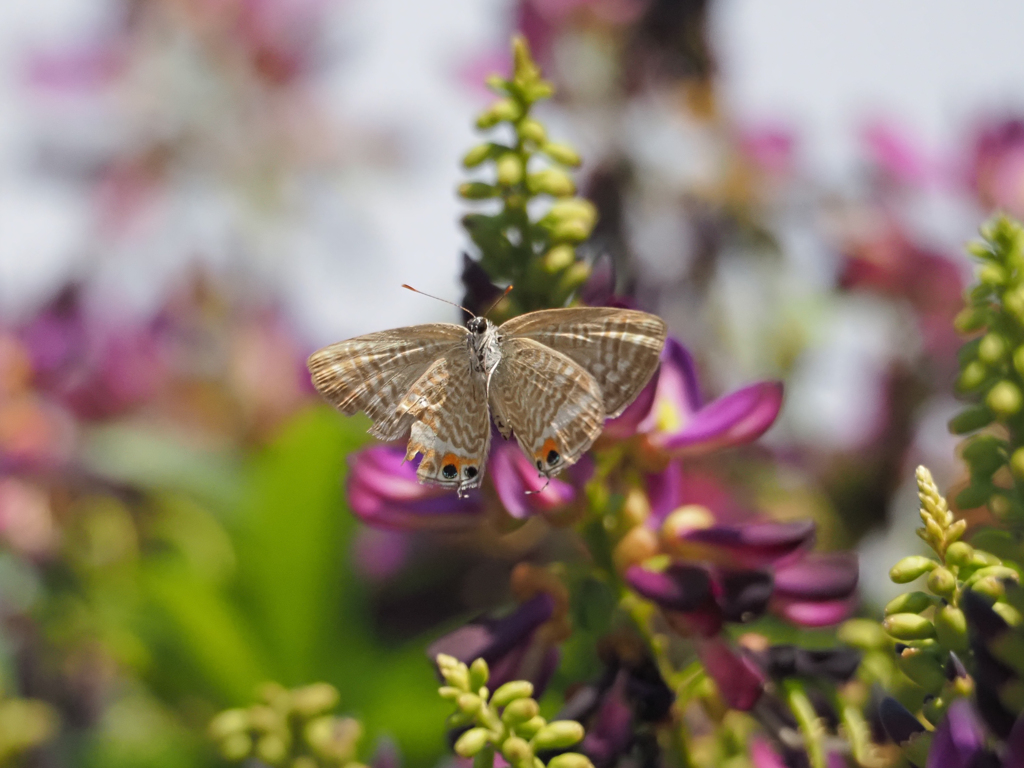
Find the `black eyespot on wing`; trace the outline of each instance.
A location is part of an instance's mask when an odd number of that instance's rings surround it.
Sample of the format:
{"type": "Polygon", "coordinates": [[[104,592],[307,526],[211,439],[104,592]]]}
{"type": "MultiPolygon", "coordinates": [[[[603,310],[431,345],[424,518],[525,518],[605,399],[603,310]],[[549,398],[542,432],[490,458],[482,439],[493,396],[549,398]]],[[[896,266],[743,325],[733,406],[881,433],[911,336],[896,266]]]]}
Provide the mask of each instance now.
{"type": "Polygon", "coordinates": [[[550,450],[547,455],[546,459],[549,466],[553,466],[559,462],[561,457],[555,450],[550,450]]]}
{"type": "Polygon", "coordinates": [[[475,466],[467,466],[464,470],[465,478],[471,479],[475,478],[479,472],[475,466]]]}
{"type": "Polygon", "coordinates": [[[453,464],[446,464],[442,469],[442,475],[445,479],[452,480],[458,478],[458,471],[457,467],[453,464]]]}

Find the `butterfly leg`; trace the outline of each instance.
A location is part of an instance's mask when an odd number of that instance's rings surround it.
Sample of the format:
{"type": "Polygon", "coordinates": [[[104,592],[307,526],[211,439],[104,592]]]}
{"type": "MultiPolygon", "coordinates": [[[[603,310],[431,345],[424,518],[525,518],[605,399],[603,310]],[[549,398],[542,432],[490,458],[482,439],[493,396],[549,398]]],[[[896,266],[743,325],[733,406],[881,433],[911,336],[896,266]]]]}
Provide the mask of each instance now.
{"type": "Polygon", "coordinates": [[[533,495],[542,493],[549,486],[551,479],[550,477],[546,477],[546,481],[543,487],[537,490],[526,490],[524,493],[527,495],[533,495]]]}

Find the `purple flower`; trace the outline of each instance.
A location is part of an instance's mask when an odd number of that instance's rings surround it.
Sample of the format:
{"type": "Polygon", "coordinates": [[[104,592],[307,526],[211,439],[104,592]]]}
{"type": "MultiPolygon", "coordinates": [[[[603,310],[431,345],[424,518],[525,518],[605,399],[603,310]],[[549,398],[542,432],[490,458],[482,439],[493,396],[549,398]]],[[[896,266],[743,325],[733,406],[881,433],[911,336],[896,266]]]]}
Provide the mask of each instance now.
{"type": "Polygon", "coordinates": [[[976,138],[971,162],[969,182],[985,207],[993,210],[1002,209],[1017,217],[1024,215],[1024,119],[1013,118],[994,122],[982,128],[976,138]]]}
{"type": "Polygon", "coordinates": [[[761,436],[774,422],[781,408],[783,392],[782,383],[777,381],[758,382],[704,404],[701,397],[693,358],[684,346],[674,339],[669,338],[662,353],[660,374],[650,382],[626,411],[606,424],[605,435],[614,438],[624,438],[638,433],[645,436],[647,444],[655,451],[676,456],[698,455],[751,442],[761,436]]]}
{"type": "Polygon", "coordinates": [[[351,509],[364,522],[373,526],[397,529],[453,530],[475,525],[482,519],[486,506],[496,498],[511,517],[521,519],[537,514],[552,515],[564,510],[580,496],[580,489],[593,472],[593,464],[588,455],[565,472],[564,479],[554,478],[546,485],[515,443],[499,441],[491,450],[486,478],[494,493],[475,488],[462,499],[449,490],[420,484],[417,479],[415,462],[405,462],[405,450],[394,446],[374,446],[352,456],[348,484],[348,498],[351,509]]]}
{"type": "Polygon", "coordinates": [[[478,489],[472,491],[463,498],[443,489],[419,484],[416,475],[416,468],[413,463],[404,461],[405,451],[398,447],[380,445],[363,450],[351,456],[347,488],[348,502],[353,513],[368,525],[382,528],[452,530],[474,525],[479,521],[483,508],[482,495],[478,489]]]}
{"type": "Polygon", "coordinates": [[[980,763],[976,762],[985,750],[985,735],[981,725],[970,703],[966,700],[960,699],[951,703],[946,716],[935,731],[929,751],[926,768],[970,768],[980,763]]]}
{"type": "Polygon", "coordinates": [[[513,613],[501,619],[479,618],[442,637],[430,645],[427,651],[428,657],[433,660],[439,654],[448,654],[470,665],[476,658],[484,658],[490,669],[489,686],[495,689],[507,681],[525,679],[534,683],[535,697],[540,698],[558,663],[560,652],[541,629],[550,621],[558,619],[556,598],[547,593],[540,593],[520,605],[513,613]]]}

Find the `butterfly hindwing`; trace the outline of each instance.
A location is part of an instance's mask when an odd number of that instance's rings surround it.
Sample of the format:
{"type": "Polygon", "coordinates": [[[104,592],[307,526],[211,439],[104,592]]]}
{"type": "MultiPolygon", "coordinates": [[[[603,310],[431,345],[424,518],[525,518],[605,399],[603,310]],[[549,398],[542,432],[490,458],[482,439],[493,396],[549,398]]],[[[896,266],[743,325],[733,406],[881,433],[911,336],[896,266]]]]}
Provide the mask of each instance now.
{"type": "Polygon", "coordinates": [[[407,419],[412,423],[406,458],[411,460],[418,454],[423,455],[417,472],[419,481],[463,490],[478,486],[483,478],[490,441],[490,424],[484,376],[482,372],[474,370],[468,349],[464,346],[449,351],[436,360],[411,388],[396,411],[400,420],[407,419]]]}
{"type": "Polygon", "coordinates": [[[606,417],[616,417],[632,402],[657,369],[667,330],[665,323],[657,316],[634,310],[605,307],[576,307],[532,312],[512,319],[502,325],[499,330],[504,339],[515,338],[532,339],[572,359],[593,377],[601,389],[606,417]]]}
{"type": "Polygon", "coordinates": [[[521,448],[542,475],[550,476],[575,463],[602,431],[605,415],[601,390],[594,378],[580,365],[568,357],[530,338],[508,338],[501,342],[501,359],[490,378],[489,395],[495,418],[504,435],[514,431],[521,448]]]}

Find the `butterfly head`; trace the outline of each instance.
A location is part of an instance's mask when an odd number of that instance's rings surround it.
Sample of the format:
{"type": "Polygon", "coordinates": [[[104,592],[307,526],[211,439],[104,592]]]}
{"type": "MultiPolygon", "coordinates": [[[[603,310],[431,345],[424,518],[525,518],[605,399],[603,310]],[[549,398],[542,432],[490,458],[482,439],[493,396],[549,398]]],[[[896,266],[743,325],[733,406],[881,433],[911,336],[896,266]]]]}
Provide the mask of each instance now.
{"type": "Polygon", "coordinates": [[[467,329],[472,333],[476,335],[481,335],[485,333],[490,323],[485,317],[473,317],[466,324],[467,329]]]}

